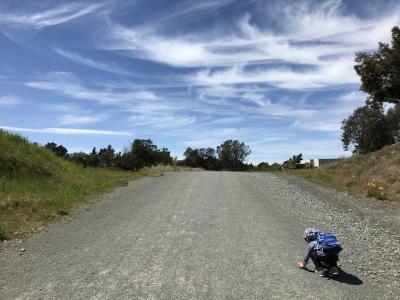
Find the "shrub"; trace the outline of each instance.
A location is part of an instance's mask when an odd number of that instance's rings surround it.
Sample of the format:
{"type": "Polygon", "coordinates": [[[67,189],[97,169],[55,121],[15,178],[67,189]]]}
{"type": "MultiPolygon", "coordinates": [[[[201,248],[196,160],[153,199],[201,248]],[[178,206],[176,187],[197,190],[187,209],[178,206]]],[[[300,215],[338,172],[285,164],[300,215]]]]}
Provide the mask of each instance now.
{"type": "Polygon", "coordinates": [[[68,209],[60,208],[62,209],[58,209],[57,211],[58,215],[62,215],[61,216],[65,215],[69,215],[69,213],[68,209]]]}
{"type": "Polygon", "coordinates": [[[378,182],[374,179],[373,179],[367,183],[368,189],[368,195],[369,197],[373,197],[380,200],[384,200],[386,198],[385,195],[385,189],[383,185],[376,183],[378,182]]]}
{"type": "Polygon", "coordinates": [[[9,237],[9,232],[8,228],[4,224],[0,224],[0,241],[7,240],[9,237]]]}

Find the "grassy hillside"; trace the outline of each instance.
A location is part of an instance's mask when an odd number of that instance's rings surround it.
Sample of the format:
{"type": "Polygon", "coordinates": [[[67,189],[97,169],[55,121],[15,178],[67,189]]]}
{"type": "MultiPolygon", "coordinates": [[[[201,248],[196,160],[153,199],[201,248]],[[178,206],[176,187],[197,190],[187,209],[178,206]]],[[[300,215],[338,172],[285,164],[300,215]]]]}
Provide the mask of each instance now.
{"type": "Polygon", "coordinates": [[[298,170],[293,172],[293,174],[301,176],[307,179],[343,190],[356,195],[374,197],[383,200],[389,200],[400,201],[400,143],[394,145],[385,147],[378,151],[372,153],[361,155],[357,155],[320,168],[309,170],[298,170]]]}
{"type": "Polygon", "coordinates": [[[20,136],[0,130],[0,241],[6,239],[27,234],[34,231],[43,224],[59,216],[71,214],[80,204],[90,202],[96,199],[100,194],[111,190],[117,186],[126,185],[129,180],[145,176],[159,175],[163,172],[176,170],[172,167],[157,167],[149,169],[143,169],[137,172],[129,173],[125,171],[101,168],[84,168],[60,158],[47,150],[30,143],[20,136]]]}

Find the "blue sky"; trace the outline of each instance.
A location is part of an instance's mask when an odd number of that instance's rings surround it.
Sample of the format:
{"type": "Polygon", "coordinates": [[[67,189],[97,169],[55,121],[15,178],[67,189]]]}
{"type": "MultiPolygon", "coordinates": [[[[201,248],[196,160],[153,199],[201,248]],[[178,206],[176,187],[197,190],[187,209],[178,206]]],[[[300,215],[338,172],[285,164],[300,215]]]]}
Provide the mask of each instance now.
{"type": "Polygon", "coordinates": [[[119,151],[137,138],[150,138],[160,147],[168,147],[174,156],[181,158],[186,147],[215,147],[228,139],[239,139],[252,147],[249,163],[282,161],[294,154],[302,152],[305,158],[339,156],[344,154],[340,140],[340,122],[365,101],[366,95],[359,91],[360,81],[353,68],[355,51],[375,50],[379,41],[390,41],[390,28],[400,23],[400,6],[397,1],[328,0],[310,1],[244,1],[240,0],[190,1],[29,1],[1,0],[0,8],[0,127],[21,133],[32,141],[43,143],[53,141],[67,147],[70,152],[102,147],[112,144],[119,151]]]}

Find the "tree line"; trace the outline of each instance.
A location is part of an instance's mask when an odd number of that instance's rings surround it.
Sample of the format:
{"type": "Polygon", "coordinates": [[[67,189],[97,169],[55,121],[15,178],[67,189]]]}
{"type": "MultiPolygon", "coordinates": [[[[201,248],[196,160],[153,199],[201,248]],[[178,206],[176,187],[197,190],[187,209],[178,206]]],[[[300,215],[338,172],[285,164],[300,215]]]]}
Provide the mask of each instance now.
{"type": "Polygon", "coordinates": [[[184,153],[184,159],[178,162],[179,165],[200,168],[207,170],[223,170],[242,171],[254,168],[252,164],[245,163],[245,160],[251,152],[250,147],[237,140],[227,140],[215,149],[213,148],[207,148],[193,149],[189,146],[184,153]]]}
{"type": "Polygon", "coordinates": [[[148,166],[163,164],[167,165],[172,164],[174,160],[171,156],[170,151],[166,148],[158,149],[157,145],[153,144],[152,140],[148,139],[135,139],[129,148],[125,148],[122,152],[116,152],[114,148],[110,145],[105,148],[100,148],[98,151],[95,146],[90,153],[81,152],[69,153],[66,148],[53,142],[47,143],[44,147],[52,152],[57,156],[72,161],[85,167],[89,166],[94,167],[114,167],[126,170],[136,170],[148,166]]]}
{"type": "Polygon", "coordinates": [[[219,171],[219,170],[242,171],[278,171],[296,168],[296,164],[302,160],[302,154],[295,155],[281,164],[276,163],[261,162],[257,165],[245,162],[246,158],[250,155],[251,151],[250,147],[244,143],[237,140],[227,140],[215,148],[203,148],[195,149],[188,147],[183,154],[184,158],[180,160],[171,156],[170,151],[166,148],[159,149],[150,139],[135,139],[129,148],[125,148],[122,152],[116,152],[114,148],[110,145],[104,148],[97,150],[95,146],[90,153],[80,152],[68,153],[68,149],[61,145],[51,142],[47,143],[44,147],[52,152],[57,156],[86,167],[114,167],[126,170],[137,170],[141,168],[160,164],[167,165],[173,165],[219,171]]]}
{"type": "Polygon", "coordinates": [[[252,164],[245,163],[246,159],[251,152],[250,147],[244,143],[237,140],[227,140],[215,149],[209,148],[193,149],[189,147],[184,152],[184,159],[180,160],[172,157],[170,151],[166,148],[159,149],[150,139],[135,139],[130,147],[126,148],[121,152],[116,152],[111,145],[97,150],[95,146],[90,153],[80,152],[68,153],[68,149],[51,141],[43,147],[53,152],[57,156],[71,161],[86,167],[114,167],[126,170],[136,170],[148,166],[159,165],[157,164],[185,166],[196,168],[202,168],[206,170],[223,170],[240,171],[251,170],[255,168],[252,164]]]}
{"type": "Polygon", "coordinates": [[[356,64],[354,67],[361,80],[361,85],[360,89],[368,95],[364,106],[358,108],[347,118],[342,121],[342,142],[345,150],[351,150],[355,154],[360,154],[372,152],[378,150],[387,145],[391,145],[400,141],[400,28],[396,25],[392,30],[392,40],[390,44],[380,43],[377,51],[371,52],[360,52],[356,53],[356,64]]]}

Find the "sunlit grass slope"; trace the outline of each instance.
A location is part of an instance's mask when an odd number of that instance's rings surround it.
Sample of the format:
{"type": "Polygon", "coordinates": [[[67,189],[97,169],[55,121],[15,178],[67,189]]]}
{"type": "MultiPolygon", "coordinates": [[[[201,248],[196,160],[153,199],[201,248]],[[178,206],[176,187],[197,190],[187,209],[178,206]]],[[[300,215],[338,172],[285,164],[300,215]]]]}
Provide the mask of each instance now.
{"type": "Polygon", "coordinates": [[[126,185],[128,181],[145,176],[156,176],[167,171],[177,171],[176,167],[164,166],[143,169],[137,172],[128,172],[114,169],[96,168],[85,168],[57,157],[49,151],[31,143],[23,137],[0,130],[0,240],[21,236],[34,231],[43,224],[61,215],[67,215],[73,212],[81,204],[93,201],[101,194],[121,185],[126,185]]]}
{"type": "Polygon", "coordinates": [[[373,197],[384,200],[384,199],[400,201],[400,144],[396,144],[391,146],[387,146],[380,150],[372,153],[354,156],[323,167],[309,170],[297,170],[292,173],[299,175],[307,179],[321,183],[356,195],[373,197]]]}

